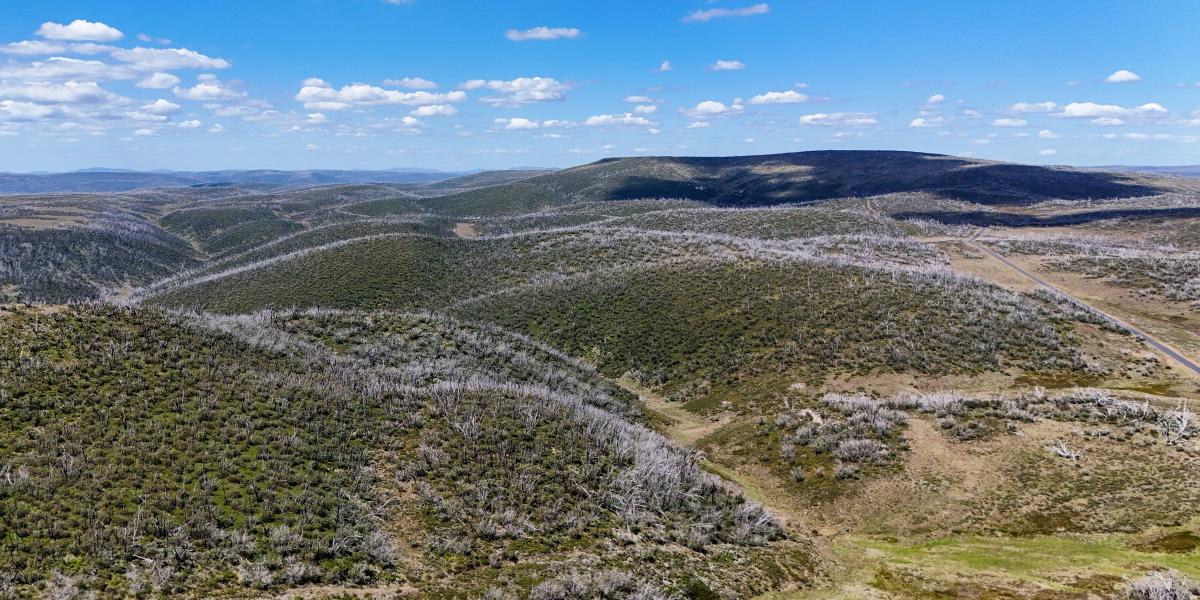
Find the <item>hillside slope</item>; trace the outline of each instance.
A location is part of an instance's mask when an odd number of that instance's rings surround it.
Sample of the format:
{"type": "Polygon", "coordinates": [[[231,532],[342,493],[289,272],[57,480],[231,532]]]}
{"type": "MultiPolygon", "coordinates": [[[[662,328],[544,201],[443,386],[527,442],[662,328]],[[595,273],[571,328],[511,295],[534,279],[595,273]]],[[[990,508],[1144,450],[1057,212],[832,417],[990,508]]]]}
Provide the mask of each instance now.
{"type": "Polygon", "coordinates": [[[449,195],[429,201],[434,211],[471,215],[496,214],[536,209],[575,202],[660,197],[686,198],[726,206],[768,205],[922,190],[957,199],[990,204],[1023,204],[1053,198],[1072,199],[1147,196],[1194,184],[1180,179],[994,162],[925,153],[890,151],[819,151],[784,154],[734,157],[644,157],[607,159],[503,185],[449,195]]]}

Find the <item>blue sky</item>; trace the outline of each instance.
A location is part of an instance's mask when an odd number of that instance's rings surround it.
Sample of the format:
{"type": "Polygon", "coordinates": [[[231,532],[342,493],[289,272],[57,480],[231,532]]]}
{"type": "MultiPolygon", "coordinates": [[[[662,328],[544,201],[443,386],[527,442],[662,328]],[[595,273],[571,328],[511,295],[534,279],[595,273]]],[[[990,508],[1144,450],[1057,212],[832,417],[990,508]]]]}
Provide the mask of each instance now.
{"type": "Polygon", "coordinates": [[[1086,165],[1200,164],[1200,2],[1070,2],[1063,0],[984,2],[729,1],[473,2],[450,0],[255,0],[188,3],[6,0],[0,6],[0,149],[3,171],[62,170],[99,166],[147,169],[424,167],[450,170],[520,166],[568,166],[609,156],[757,154],[819,149],[908,149],[1030,163],[1086,165]]]}

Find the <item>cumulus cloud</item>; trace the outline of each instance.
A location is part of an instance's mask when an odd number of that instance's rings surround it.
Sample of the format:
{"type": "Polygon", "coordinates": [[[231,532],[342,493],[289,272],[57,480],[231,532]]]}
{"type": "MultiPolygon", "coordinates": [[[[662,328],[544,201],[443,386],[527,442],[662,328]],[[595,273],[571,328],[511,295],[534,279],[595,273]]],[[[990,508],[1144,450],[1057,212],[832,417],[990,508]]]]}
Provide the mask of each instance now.
{"type": "Polygon", "coordinates": [[[58,113],[58,108],[30,102],[26,102],[10,100],[4,100],[0,102],[0,113],[9,120],[19,121],[34,120],[49,117],[58,113]]]}
{"type": "Polygon", "coordinates": [[[872,113],[852,112],[837,112],[835,113],[818,113],[801,116],[799,123],[803,125],[834,126],[860,127],[871,126],[879,123],[872,113]]]}
{"type": "Polygon", "coordinates": [[[174,87],[173,92],[177,97],[190,100],[206,101],[238,99],[246,96],[245,92],[233,89],[212,75],[200,75],[198,79],[198,83],[191,87],[174,87]]]}
{"type": "Polygon", "coordinates": [[[1123,126],[1126,122],[1122,119],[1114,117],[1100,117],[1091,120],[1092,124],[1104,126],[1123,126]]]}
{"type": "Polygon", "coordinates": [[[154,48],[136,47],[113,50],[111,56],[116,59],[129,64],[134,68],[147,71],[165,71],[175,69],[224,69],[231,66],[230,62],[221,58],[213,58],[192,50],[184,48],[154,48]]]}
{"type": "Polygon", "coordinates": [[[943,125],[946,121],[945,117],[937,116],[933,116],[927,118],[923,117],[914,119],[910,122],[909,127],[912,128],[931,128],[943,125]]]}
{"type": "Polygon", "coordinates": [[[1048,148],[1046,149],[1039,150],[1038,154],[1042,156],[1052,156],[1057,154],[1057,150],[1048,148]]]}
{"type": "Polygon", "coordinates": [[[417,117],[440,116],[452,116],[457,115],[459,111],[454,106],[447,104],[436,104],[420,106],[410,112],[410,115],[417,117]]]}
{"type": "Polygon", "coordinates": [[[999,127],[1023,127],[1029,124],[1025,119],[1009,118],[1000,118],[992,121],[992,126],[999,127]]]}
{"type": "Polygon", "coordinates": [[[526,118],[516,117],[514,118],[497,118],[492,121],[498,125],[503,125],[505,130],[529,130],[536,129],[540,126],[537,122],[526,118]]]}
{"type": "Polygon", "coordinates": [[[83,82],[69,81],[64,83],[37,82],[21,85],[0,85],[0,97],[16,100],[50,104],[100,104],[121,100],[119,96],[101,87],[96,82],[83,82]]]}
{"type": "Polygon", "coordinates": [[[648,104],[646,105],[639,105],[634,108],[634,113],[639,114],[654,114],[658,112],[659,108],[658,105],[648,104]]]}
{"type": "Polygon", "coordinates": [[[653,126],[655,123],[643,117],[635,115],[631,113],[625,113],[621,114],[616,114],[594,115],[587,118],[583,123],[588,126],[604,126],[608,125],[631,126],[653,126]]]}
{"type": "Polygon", "coordinates": [[[742,105],[735,103],[728,105],[722,102],[713,100],[707,100],[699,103],[692,108],[680,109],[683,114],[693,119],[702,120],[710,117],[719,116],[723,116],[741,113],[745,109],[742,105]]]}
{"type": "Polygon", "coordinates": [[[153,89],[168,89],[177,86],[182,81],[176,76],[168,73],[156,72],[137,83],[136,86],[140,88],[153,89]]]}
{"type": "Polygon", "coordinates": [[[700,22],[707,22],[714,19],[734,17],[741,17],[765,14],[769,12],[769,5],[765,3],[760,3],[749,6],[737,8],[717,8],[698,10],[689,14],[683,18],[683,22],[687,23],[700,22]]]}
{"type": "Polygon", "coordinates": [[[177,126],[183,129],[193,129],[201,127],[203,124],[201,121],[192,119],[180,122],[177,126]]]}
{"type": "Polygon", "coordinates": [[[180,112],[182,106],[163,99],[159,99],[154,102],[147,104],[134,111],[127,112],[126,116],[133,120],[145,122],[163,122],[168,120],[168,116],[180,112]]]}
{"type": "Polygon", "coordinates": [[[470,80],[461,84],[460,88],[465,90],[486,89],[499,93],[499,95],[485,96],[479,100],[494,106],[513,107],[536,102],[559,101],[564,100],[570,85],[548,77],[520,77],[512,80],[484,80],[480,79],[470,80]]]}
{"type": "Polygon", "coordinates": [[[740,61],[736,60],[717,60],[708,68],[713,71],[721,71],[742,70],[746,68],[746,65],[740,61]]]}
{"type": "Polygon", "coordinates": [[[926,104],[933,105],[939,104],[945,101],[946,97],[942,94],[938,93],[939,94],[934,94],[927,98],[926,104]]]}
{"type": "Polygon", "coordinates": [[[235,117],[250,122],[264,121],[279,113],[266,101],[252,100],[243,100],[237,104],[231,105],[225,105],[214,102],[204,104],[205,108],[211,110],[215,117],[235,117]]]}
{"type": "Polygon", "coordinates": [[[1114,72],[1104,79],[1105,83],[1126,83],[1137,82],[1142,80],[1141,76],[1129,70],[1122,69],[1114,72]]]}
{"type": "Polygon", "coordinates": [[[1041,113],[1053,111],[1057,106],[1056,102],[1048,101],[1035,103],[1023,102],[1014,103],[1011,107],[1012,111],[1020,113],[1041,113]]]}
{"type": "Polygon", "coordinates": [[[30,55],[28,56],[55,54],[63,52],[67,49],[64,45],[38,40],[27,40],[10,43],[0,46],[0,53],[15,55],[30,55]]]}
{"type": "Polygon", "coordinates": [[[1143,104],[1133,108],[1128,108],[1117,105],[1088,102],[1072,102],[1065,106],[1061,112],[1055,114],[1054,116],[1069,118],[1111,118],[1135,116],[1149,117],[1169,113],[1162,105],[1153,102],[1143,104]]]}
{"type": "Polygon", "coordinates": [[[400,87],[408,89],[423,90],[434,89],[438,87],[438,83],[419,77],[406,77],[399,79],[390,79],[384,80],[383,85],[395,87],[400,87]]]}
{"type": "Polygon", "coordinates": [[[1046,129],[1043,129],[1038,132],[1038,137],[1044,139],[1057,139],[1061,137],[1060,135],[1050,130],[1046,129]]]}
{"type": "Polygon", "coordinates": [[[0,68],[0,78],[14,78],[29,81],[70,80],[87,80],[91,81],[108,80],[131,79],[137,76],[136,72],[127,67],[108,64],[100,61],[63,57],[52,57],[42,61],[33,61],[27,64],[11,64],[0,68]]]}
{"type": "Polygon", "coordinates": [[[783,104],[802,103],[808,100],[808,96],[793,90],[788,90],[781,92],[771,91],[751,97],[748,102],[755,105],[770,104],[783,104]]]}
{"type": "Polygon", "coordinates": [[[317,78],[311,78],[304,81],[302,87],[295,96],[295,100],[302,102],[307,110],[344,110],[356,107],[364,107],[390,105],[400,105],[419,106],[460,102],[466,99],[466,94],[460,90],[444,93],[434,93],[421,90],[409,92],[403,92],[360,83],[355,83],[336,89],[326,82],[317,78]]]}
{"type": "Polygon", "coordinates": [[[573,39],[579,37],[582,33],[578,28],[550,27],[540,26],[524,30],[510,29],[506,31],[505,36],[512,41],[546,40],[567,39],[573,39]]]}
{"type": "Polygon", "coordinates": [[[101,22],[92,22],[81,19],[77,19],[65,25],[53,22],[44,22],[35,33],[39,36],[48,39],[70,41],[89,41],[98,42],[115,41],[124,37],[122,32],[101,22]]]}

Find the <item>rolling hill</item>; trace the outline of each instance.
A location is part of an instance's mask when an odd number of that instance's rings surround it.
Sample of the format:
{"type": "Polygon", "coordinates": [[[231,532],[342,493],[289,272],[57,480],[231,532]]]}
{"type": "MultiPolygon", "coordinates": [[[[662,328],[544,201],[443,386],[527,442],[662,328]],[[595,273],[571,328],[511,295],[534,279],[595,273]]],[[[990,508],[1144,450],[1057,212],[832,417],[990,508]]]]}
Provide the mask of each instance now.
{"type": "Polygon", "coordinates": [[[1195,185],[1175,178],[993,162],[926,153],[890,151],[819,151],[772,155],[729,157],[655,157],[613,158],[497,186],[449,195],[429,201],[433,211],[471,215],[499,214],[534,210],[575,202],[652,198],[684,198],[724,206],[757,206],[914,191],[922,191],[977,203],[1018,205],[1049,199],[1077,199],[1146,196],[1195,185]]]}

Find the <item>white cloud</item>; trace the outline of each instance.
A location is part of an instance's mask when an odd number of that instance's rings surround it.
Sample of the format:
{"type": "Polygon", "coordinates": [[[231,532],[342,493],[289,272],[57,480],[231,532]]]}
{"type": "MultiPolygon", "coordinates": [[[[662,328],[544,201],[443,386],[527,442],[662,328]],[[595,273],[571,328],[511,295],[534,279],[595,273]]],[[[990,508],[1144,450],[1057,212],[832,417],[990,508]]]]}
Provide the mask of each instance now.
{"type": "Polygon", "coordinates": [[[1012,105],[1011,110],[1020,113],[1036,113],[1049,112],[1057,108],[1057,103],[1050,101],[1035,103],[1019,102],[1012,105]]]}
{"type": "Polygon", "coordinates": [[[710,123],[706,121],[695,121],[697,122],[692,122],[688,124],[687,128],[691,129],[694,128],[706,128],[711,127],[710,123]]]}
{"type": "Polygon", "coordinates": [[[1114,72],[1104,79],[1106,83],[1124,83],[1137,82],[1142,80],[1141,76],[1129,70],[1122,69],[1114,72]]]}
{"type": "Polygon", "coordinates": [[[19,55],[46,55],[64,52],[67,49],[62,45],[39,40],[27,40],[10,43],[0,46],[0,53],[19,55]]]}
{"type": "Polygon", "coordinates": [[[751,144],[755,142],[755,138],[751,137],[743,139],[744,143],[751,144]]]}
{"type": "Polygon", "coordinates": [[[176,76],[168,73],[156,72],[136,84],[136,87],[150,89],[168,89],[179,85],[180,79],[176,76]]]}
{"type": "Polygon", "coordinates": [[[459,111],[454,106],[447,104],[436,104],[432,105],[420,106],[410,112],[410,115],[417,117],[440,116],[455,116],[459,111]]]}
{"type": "Polygon", "coordinates": [[[570,85],[548,77],[520,77],[512,80],[488,80],[476,79],[465,82],[459,87],[465,90],[488,89],[500,93],[500,95],[484,97],[480,100],[494,106],[513,107],[536,102],[557,101],[564,100],[570,85]]]}
{"type": "Polygon", "coordinates": [[[912,120],[909,125],[910,128],[931,128],[943,125],[946,121],[945,117],[936,116],[926,118],[917,118],[912,120]]]}
{"type": "Polygon", "coordinates": [[[641,95],[633,95],[625,98],[625,102],[629,103],[640,104],[650,104],[655,102],[655,100],[647,96],[641,95]]]}
{"type": "Polygon", "coordinates": [[[1043,129],[1038,132],[1038,137],[1044,139],[1057,139],[1061,137],[1060,135],[1050,130],[1046,129],[1043,129]]]}
{"type": "Polygon", "coordinates": [[[635,115],[631,113],[625,113],[621,114],[616,114],[594,115],[587,118],[583,123],[588,126],[604,126],[611,125],[634,126],[654,126],[655,123],[643,117],[635,115]]]}
{"type": "Polygon", "coordinates": [[[171,40],[164,38],[156,38],[148,34],[144,33],[138,33],[136,37],[139,41],[146,42],[152,42],[157,43],[161,45],[167,45],[171,44],[171,40]]]}
{"type": "Polygon", "coordinates": [[[536,129],[540,126],[537,122],[526,118],[514,117],[516,118],[496,118],[493,122],[499,125],[503,125],[505,130],[529,130],[536,129]]]}
{"type": "Polygon", "coordinates": [[[178,98],[203,101],[236,99],[245,97],[247,93],[232,89],[215,77],[202,75],[196,85],[189,88],[183,87],[174,87],[173,92],[178,98]]]}
{"type": "Polygon", "coordinates": [[[667,72],[672,70],[672,65],[669,60],[665,60],[661,62],[661,63],[658,69],[659,72],[667,72]]]}
{"type": "Polygon", "coordinates": [[[323,80],[315,78],[306,79],[294,99],[304,103],[305,108],[311,110],[344,110],[354,107],[393,105],[402,105],[417,106],[460,102],[466,99],[466,94],[460,90],[444,93],[434,93],[426,91],[401,92],[361,83],[355,83],[335,89],[323,80]]]}
{"type": "Polygon", "coordinates": [[[1112,116],[1116,116],[1128,114],[1129,110],[1123,107],[1116,105],[1106,105],[1089,102],[1071,102],[1057,115],[1070,118],[1090,118],[1112,116]]]}
{"type": "Polygon", "coordinates": [[[1126,123],[1123,119],[1112,117],[1100,117],[1098,118],[1092,119],[1091,123],[1096,125],[1109,126],[1121,126],[1126,123]]]}
{"type": "Polygon", "coordinates": [[[90,55],[109,53],[118,49],[117,47],[104,44],[99,44],[88,42],[76,43],[70,45],[70,51],[76,53],[90,55]]]}
{"type": "Polygon", "coordinates": [[[939,104],[945,101],[946,97],[941,93],[931,95],[926,101],[926,104],[934,105],[939,104]]]}
{"type": "Polygon", "coordinates": [[[641,114],[654,114],[659,111],[659,107],[655,105],[649,104],[651,105],[639,105],[634,108],[634,113],[641,114]]]}
{"type": "Polygon", "coordinates": [[[406,77],[399,79],[390,79],[384,80],[383,85],[418,90],[423,90],[434,89],[438,87],[438,83],[419,77],[406,77]]]}
{"type": "Polygon", "coordinates": [[[961,110],[961,115],[965,117],[972,118],[977,118],[982,117],[982,113],[977,110],[968,108],[961,110]]]}
{"type": "Polygon", "coordinates": [[[319,146],[315,144],[309,143],[303,148],[307,151],[315,151],[319,150],[319,146]]]}
{"type": "Polygon", "coordinates": [[[203,123],[201,121],[192,119],[180,122],[177,126],[184,129],[193,129],[201,127],[203,123]]]}
{"type": "Polygon", "coordinates": [[[137,76],[135,72],[127,67],[108,64],[100,61],[61,57],[52,57],[42,61],[34,61],[27,64],[14,63],[0,68],[0,78],[14,78],[29,81],[70,80],[87,80],[91,81],[123,79],[130,79],[137,76]]]}
{"type": "Polygon", "coordinates": [[[1029,124],[1025,119],[1007,118],[1000,118],[992,121],[992,126],[999,127],[1023,127],[1029,124]]]}
{"type": "Polygon", "coordinates": [[[749,103],[758,105],[765,104],[784,104],[801,103],[808,100],[808,96],[793,90],[786,90],[788,91],[778,92],[773,91],[753,96],[749,99],[749,103]]]}
{"type": "Polygon", "coordinates": [[[576,28],[551,27],[540,26],[524,30],[508,29],[504,35],[511,41],[545,40],[566,39],[573,39],[581,36],[581,31],[576,28]]]}
{"type": "Polygon", "coordinates": [[[1043,149],[1038,152],[1039,155],[1044,156],[1052,156],[1057,154],[1057,150],[1046,148],[1048,149],[1043,149]]]}
{"type": "Polygon", "coordinates": [[[307,114],[306,123],[311,124],[324,124],[329,120],[325,114],[317,112],[307,114]]]}
{"type": "Polygon", "coordinates": [[[156,130],[149,128],[142,128],[134,131],[133,134],[135,136],[139,136],[143,137],[156,135],[156,130]]]}
{"type": "Polygon", "coordinates": [[[211,110],[214,117],[236,117],[248,122],[264,121],[278,113],[273,106],[266,102],[257,100],[245,100],[237,104],[229,106],[211,102],[204,104],[205,108],[211,110]]]}
{"type": "Polygon", "coordinates": [[[157,99],[152,103],[142,106],[140,110],[151,114],[162,115],[169,115],[178,113],[181,109],[181,105],[162,99],[157,99]]]}
{"type": "Polygon", "coordinates": [[[878,122],[874,115],[870,113],[852,112],[839,112],[835,113],[820,113],[805,115],[800,118],[800,124],[807,125],[860,127],[875,125],[878,122]]]}
{"type": "Polygon", "coordinates": [[[745,64],[737,60],[717,60],[708,68],[713,71],[719,71],[742,70],[746,68],[745,64]]]}
{"type": "Polygon", "coordinates": [[[81,19],[77,19],[66,25],[53,22],[44,22],[35,33],[39,36],[48,39],[74,41],[115,41],[124,37],[122,32],[103,23],[97,22],[91,22],[81,19]]]}
{"type": "Polygon", "coordinates": [[[1055,116],[1071,118],[1109,118],[1135,116],[1147,117],[1156,115],[1164,115],[1169,112],[1161,105],[1153,102],[1140,105],[1131,109],[1117,105],[1105,104],[1099,104],[1091,102],[1071,102],[1059,113],[1055,113],[1055,116]]]}
{"type": "Polygon", "coordinates": [[[693,108],[680,109],[681,113],[690,118],[700,120],[715,116],[723,116],[737,114],[741,113],[744,108],[741,104],[735,103],[728,105],[722,102],[713,100],[707,100],[699,103],[693,108]]]}
{"type": "Polygon", "coordinates": [[[128,63],[138,70],[155,71],[165,71],[175,69],[224,69],[230,67],[231,63],[225,59],[209,57],[198,52],[184,48],[154,48],[136,47],[118,49],[112,52],[112,57],[120,61],[128,63]]]}
{"type": "Polygon", "coordinates": [[[152,103],[144,105],[135,111],[127,112],[126,116],[136,121],[151,122],[163,122],[168,120],[168,115],[177,114],[181,109],[180,105],[171,102],[164,99],[159,99],[152,103]]]}
{"type": "Polygon", "coordinates": [[[714,19],[733,17],[740,17],[765,14],[769,12],[769,5],[765,3],[760,3],[749,6],[738,8],[715,8],[702,10],[698,10],[684,17],[682,21],[686,23],[695,22],[707,22],[714,19]]]}
{"type": "Polygon", "coordinates": [[[0,97],[11,99],[54,104],[101,104],[122,100],[119,96],[102,88],[96,82],[84,82],[68,81],[64,83],[37,82],[19,86],[0,86],[0,97]]]}
{"type": "Polygon", "coordinates": [[[59,110],[54,107],[44,105],[31,102],[25,102],[10,100],[2,100],[0,103],[0,113],[10,120],[15,120],[19,121],[41,119],[57,114],[59,110]]]}
{"type": "Polygon", "coordinates": [[[224,127],[218,123],[207,129],[211,133],[221,133],[224,131],[224,127]]]}

